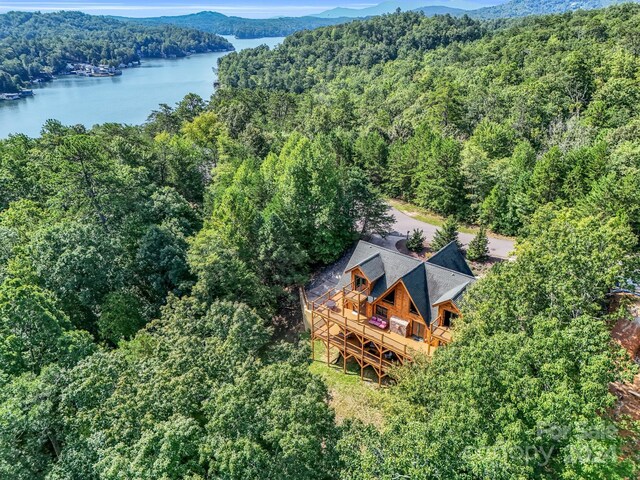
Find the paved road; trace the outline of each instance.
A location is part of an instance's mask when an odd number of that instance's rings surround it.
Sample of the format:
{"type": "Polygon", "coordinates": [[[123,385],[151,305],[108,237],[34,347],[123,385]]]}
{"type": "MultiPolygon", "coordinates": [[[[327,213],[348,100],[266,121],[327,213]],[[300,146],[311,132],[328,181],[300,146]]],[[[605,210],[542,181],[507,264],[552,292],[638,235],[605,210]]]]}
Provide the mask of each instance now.
{"type": "MultiPolygon", "coordinates": [[[[432,225],[416,219],[392,207],[389,211],[395,216],[394,231],[384,239],[376,236],[370,241],[395,251],[397,241],[406,238],[406,232],[417,228],[424,231],[427,242],[431,241],[438,228],[432,225]]],[[[310,302],[336,286],[347,264],[352,252],[350,249],[339,261],[319,272],[306,288],[307,295],[310,302]]],[[[489,237],[489,247],[491,256],[503,259],[509,258],[510,254],[514,247],[513,240],[489,237]]],[[[462,244],[466,246],[474,238],[473,234],[460,233],[459,238],[462,244]]]]}
{"type": "MultiPolygon", "coordinates": [[[[438,227],[421,221],[406,214],[392,207],[389,211],[395,216],[394,232],[384,240],[382,240],[387,248],[394,248],[397,241],[401,238],[405,238],[407,232],[413,231],[413,229],[423,229],[427,242],[432,240],[438,227]]],[[[514,248],[514,241],[502,238],[496,238],[489,236],[489,248],[491,256],[504,259],[509,257],[514,248]]],[[[465,246],[473,239],[474,235],[466,233],[459,233],[460,242],[465,246]]]]}

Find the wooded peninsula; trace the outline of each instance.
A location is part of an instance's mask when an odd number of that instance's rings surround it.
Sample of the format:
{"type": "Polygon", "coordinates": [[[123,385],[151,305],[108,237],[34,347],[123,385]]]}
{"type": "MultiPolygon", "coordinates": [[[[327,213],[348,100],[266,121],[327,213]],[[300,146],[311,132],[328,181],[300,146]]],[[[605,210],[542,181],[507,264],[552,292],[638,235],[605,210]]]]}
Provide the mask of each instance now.
{"type": "Polygon", "coordinates": [[[197,30],[168,26],[149,27],[126,23],[105,17],[90,16],[79,12],[35,13],[23,12],[11,12],[0,16],[0,93],[18,92],[34,81],[47,81],[56,75],[70,72],[69,66],[74,64],[105,65],[112,67],[137,63],[144,58],[178,58],[194,53],[233,50],[233,46],[224,38],[197,30]]]}

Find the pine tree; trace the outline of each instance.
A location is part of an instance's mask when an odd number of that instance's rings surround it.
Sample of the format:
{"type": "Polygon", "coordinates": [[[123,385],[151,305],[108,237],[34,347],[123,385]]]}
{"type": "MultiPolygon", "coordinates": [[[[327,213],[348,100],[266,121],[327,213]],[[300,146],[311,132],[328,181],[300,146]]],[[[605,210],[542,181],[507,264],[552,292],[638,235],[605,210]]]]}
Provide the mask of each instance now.
{"type": "Polygon", "coordinates": [[[485,261],[489,254],[488,239],[485,226],[481,226],[479,232],[472,240],[469,244],[466,255],[469,260],[474,261],[485,261]]]}
{"type": "Polygon", "coordinates": [[[425,238],[423,230],[419,229],[414,229],[412,233],[407,240],[406,246],[408,250],[418,253],[422,251],[424,247],[425,238]]]}
{"type": "Polygon", "coordinates": [[[453,241],[455,241],[459,249],[461,246],[458,237],[458,223],[453,216],[447,218],[441,229],[438,229],[430,246],[433,251],[437,251],[443,248],[453,241]]]}

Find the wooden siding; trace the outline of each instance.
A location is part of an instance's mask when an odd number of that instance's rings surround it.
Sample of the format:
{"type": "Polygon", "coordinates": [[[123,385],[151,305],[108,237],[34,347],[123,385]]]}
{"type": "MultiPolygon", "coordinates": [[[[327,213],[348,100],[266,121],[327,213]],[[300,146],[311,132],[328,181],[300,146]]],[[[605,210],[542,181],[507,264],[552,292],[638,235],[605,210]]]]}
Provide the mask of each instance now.
{"type": "Polygon", "coordinates": [[[412,360],[415,352],[419,352],[425,355],[431,355],[436,348],[429,344],[415,341],[384,329],[369,324],[368,317],[352,312],[350,308],[345,308],[345,289],[337,291],[330,291],[322,297],[311,303],[311,336],[312,358],[315,358],[314,341],[320,340],[325,346],[327,354],[326,361],[330,363],[330,349],[334,348],[338,350],[343,358],[343,369],[346,369],[346,361],[352,358],[360,365],[362,378],[365,366],[372,367],[376,373],[380,383],[394,365],[400,365],[412,360]]]}
{"type": "Polygon", "coordinates": [[[407,336],[411,336],[413,329],[413,323],[418,322],[426,326],[425,320],[418,314],[414,314],[410,312],[410,305],[412,300],[408,291],[404,283],[400,280],[382,295],[372,304],[367,307],[371,310],[367,312],[369,317],[376,315],[376,306],[380,306],[388,310],[388,320],[392,315],[409,322],[407,330],[407,336]],[[395,292],[395,300],[393,304],[387,303],[384,299],[393,292],[395,292]]]}

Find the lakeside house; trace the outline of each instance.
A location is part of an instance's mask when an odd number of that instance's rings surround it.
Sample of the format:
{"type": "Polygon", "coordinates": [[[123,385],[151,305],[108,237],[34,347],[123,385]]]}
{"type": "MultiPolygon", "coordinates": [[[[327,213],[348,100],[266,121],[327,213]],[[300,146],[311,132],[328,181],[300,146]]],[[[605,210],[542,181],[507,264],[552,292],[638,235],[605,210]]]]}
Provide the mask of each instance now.
{"type": "Polygon", "coordinates": [[[33,90],[22,90],[22,91],[15,93],[0,93],[0,100],[16,100],[27,97],[34,96],[34,94],[33,90]]]}
{"type": "Polygon", "coordinates": [[[69,74],[87,77],[105,77],[122,75],[122,70],[116,68],[108,65],[101,65],[95,66],[90,64],[81,63],[68,66],[69,74]]]}
{"type": "Polygon", "coordinates": [[[393,366],[411,361],[417,352],[430,356],[438,348],[451,342],[451,327],[461,313],[459,306],[466,290],[476,279],[456,243],[449,244],[426,261],[420,260],[361,240],[356,247],[337,286],[309,304],[312,350],[317,340],[325,344],[328,364],[330,360],[330,348],[337,349],[341,354],[345,372],[347,360],[354,359],[361,367],[361,376],[367,366],[374,368],[380,382],[393,366]]]}

